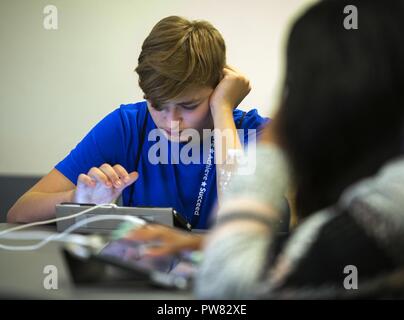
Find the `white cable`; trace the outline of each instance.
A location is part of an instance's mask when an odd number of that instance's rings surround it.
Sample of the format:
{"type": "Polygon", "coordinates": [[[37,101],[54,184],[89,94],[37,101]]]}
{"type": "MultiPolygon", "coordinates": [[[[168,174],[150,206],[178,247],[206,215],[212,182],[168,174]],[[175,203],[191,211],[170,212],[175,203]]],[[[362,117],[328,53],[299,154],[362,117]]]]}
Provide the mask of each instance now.
{"type": "Polygon", "coordinates": [[[4,245],[0,244],[0,249],[15,251],[31,251],[36,250],[42,247],[51,241],[59,240],[65,236],[69,233],[88,223],[105,220],[122,220],[129,221],[133,223],[138,227],[146,224],[146,221],[142,219],[136,217],[124,215],[103,215],[101,216],[96,216],[87,218],[79,221],[74,224],[68,228],[63,232],[59,234],[53,234],[38,243],[33,245],[21,246],[12,246],[4,245]]]}
{"type": "Polygon", "coordinates": [[[94,206],[90,208],[74,214],[64,217],[57,218],[41,221],[26,224],[14,227],[1,231],[0,232],[0,237],[7,233],[11,232],[28,228],[34,226],[43,225],[55,222],[66,220],[77,217],[84,214],[94,210],[98,208],[105,207],[118,207],[116,206],[118,205],[110,203],[112,204],[102,204],[94,206]]]}
{"type": "MultiPolygon", "coordinates": [[[[45,231],[19,231],[17,232],[12,232],[6,235],[0,237],[0,239],[11,240],[31,241],[36,240],[43,240],[43,239],[55,234],[55,232],[45,231]]],[[[79,244],[86,244],[87,240],[87,236],[83,235],[75,234],[68,234],[70,235],[66,235],[62,241],[70,241],[79,244]]]]}
{"type": "MultiPolygon", "coordinates": [[[[59,241],[66,236],[71,232],[88,223],[105,220],[123,220],[132,222],[137,227],[147,224],[145,220],[133,216],[121,215],[102,215],[100,216],[96,216],[83,219],[77,222],[68,228],[60,234],[52,234],[38,243],[33,245],[21,246],[14,246],[4,245],[0,244],[0,249],[15,251],[31,251],[36,250],[42,247],[51,241],[59,241]]],[[[75,214],[65,217],[48,220],[29,224],[8,229],[0,232],[0,238],[3,238],[4,235],[14,231],[19,230],[33,226],[38,225],[65,220],[77,217],[85,213],[87,213],[97,208],[106,206],[111,207],[116,207],[116,204],[101,204],[103,205],[98,205],[75,214]]],[[[77,237],[77,242],[83,242],[84,239],[77,237]]],[[[66,239],[61,241],[66,241],[66,239]]]]}

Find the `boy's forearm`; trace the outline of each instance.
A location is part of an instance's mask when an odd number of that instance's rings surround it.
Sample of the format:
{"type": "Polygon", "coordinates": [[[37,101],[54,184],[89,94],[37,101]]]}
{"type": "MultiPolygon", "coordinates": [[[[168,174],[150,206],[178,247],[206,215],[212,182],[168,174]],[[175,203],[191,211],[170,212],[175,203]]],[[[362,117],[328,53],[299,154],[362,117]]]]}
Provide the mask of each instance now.
{"type": "Polygon", "coordinates": [[[71,202],[73,198],[74,189],[56,193],[29,192],[22,196],[7,213],[7,222],[12,223],[25,223],[50,219],[55,218],[55,205],[64,202],[71,202]]]}
{"type": "Polygon", "coordinates": [[[229,110],[229,108],[224,108],[218,112],[214,112],[213,121],[214,119],[215,139],[215,154],[216,162],[219,166],[225,163],[228,156],[228,151],[232,149],[243,149],[238,135],[236,126],[234,122],[233,113],[233,109],[229,110]]]}
{"type": "Polygon", "coordinates": [[[220,186],[224,182],[220,180],[223,178],[221,173],[229,169],[229,166],[226,166],[226,162],[228,158],[229,150],[234,149],[238,150],[242,150],[242,146],[238,135],[236,126],[234,122],[233,113],[233,107],[228,106],[224,106],[218,110],[212,110],[212,115],[214,124],[215,134],[214,133],[215,141],[215,152],[216,168],[217,176],[218,194],[219,204],[221,197],[221,190],[220,186]]]}

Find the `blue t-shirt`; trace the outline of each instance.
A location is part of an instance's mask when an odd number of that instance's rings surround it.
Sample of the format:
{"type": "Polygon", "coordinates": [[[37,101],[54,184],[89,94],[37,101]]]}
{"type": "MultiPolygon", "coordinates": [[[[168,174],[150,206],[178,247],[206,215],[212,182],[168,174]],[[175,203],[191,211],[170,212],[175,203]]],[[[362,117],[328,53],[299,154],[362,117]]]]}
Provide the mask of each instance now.
{"type": "MultiPolygon", "coordinates": [[[[185,164],[181,162],[164,164],[152,164],[148,157],[149,150],[157,142],[148,140],[148,135],[150,131],[157,128],[147,109],[146,100],[133,104],[122,105],[108,115],[95,126],[71,152],[60,162],[54,167],[75,184],[80,173],[86,173],[93,167],[98,167],[105,163],[112,165],[121,164],[128,172],[137,171],[139,176],[135,183],[122,191],[123,206],[172,207],[184,217],[194,228],[201,229],[207,228],[209,223],[209,217],[217,198],[216,172],[214,163],[206,180],[202,181],[206,167],[205,162],[185,164]],[[202,182],[206,182],[205,187],[206,191],[200,204],[199,216],[194,217],[195,208],[202,182]],[[137,153],[141,154],[137,160],[137,153]]],[[[255,129],[259,130],[268,119],[258,115],[257,110],[254,109],[246,113],[236,108],[233,113],[236,125],[243,118],[240,129],[255,129]]],[[[171,145],[177,142],[166,141],[168,145],[168,159],[171,159],[171,145]]],[[[186,143],[177,143],[180,152],[186,143]]]]}

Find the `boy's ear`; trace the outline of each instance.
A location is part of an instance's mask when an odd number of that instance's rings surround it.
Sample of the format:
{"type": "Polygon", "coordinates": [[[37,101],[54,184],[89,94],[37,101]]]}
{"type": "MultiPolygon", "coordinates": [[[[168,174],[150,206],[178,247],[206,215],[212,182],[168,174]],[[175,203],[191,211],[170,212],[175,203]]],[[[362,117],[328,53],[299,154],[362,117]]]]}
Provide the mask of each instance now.
{"type": "Polygon", "coordinates": [[[145,98],[148,106],[149,108],[153,108],[153,104],[149,99],[145,98]]]}

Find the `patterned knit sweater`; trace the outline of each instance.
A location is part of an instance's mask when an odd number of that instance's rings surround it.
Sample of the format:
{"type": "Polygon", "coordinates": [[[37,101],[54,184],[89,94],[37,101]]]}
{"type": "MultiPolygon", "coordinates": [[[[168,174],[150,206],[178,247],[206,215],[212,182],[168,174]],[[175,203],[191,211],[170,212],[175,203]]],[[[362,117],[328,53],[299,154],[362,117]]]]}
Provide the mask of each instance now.
{"type": "MultiPolygon", "coordinates": [[[[347,188],[335,205],[313,214],[300,224],[289,237],[279,254],[274,254],[274,248],[279,247],[277,237],[270,231],[266,234],[260,234],[247,230],[226,235],[218,241],[210,242],[204,253],[204,259],[196,280],[195,292],[198,298],[221,299],[282,298],[333,298],[347,294],[346,286],[347,270],[356,270],[358,282],[356,292],[368,287],[371,280],[404,266],[404,156],[389,162],[374,176],[363,180],[347,188]]],[[[227,195],[228,199],[242,195],[249,194],[258,201],[269,203],[274,207],[278,207],[277,198],[281,197],[285,187],[282,181],[286,181],[287,173],[279,150],[275,151],[268,147],[258,147],[255,174],[249,177],[235,177],[227,195]]]]}

